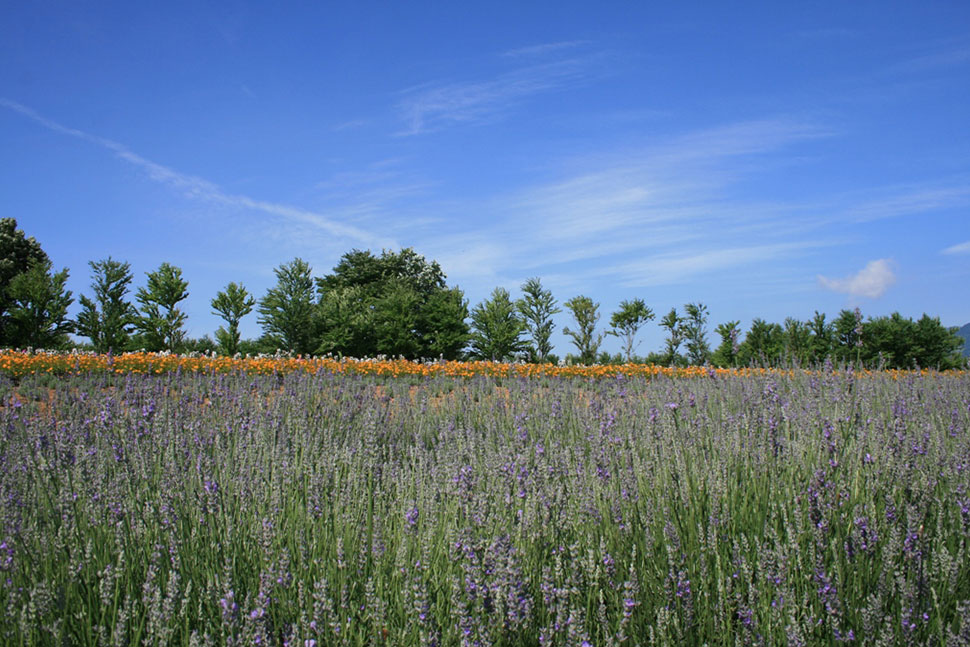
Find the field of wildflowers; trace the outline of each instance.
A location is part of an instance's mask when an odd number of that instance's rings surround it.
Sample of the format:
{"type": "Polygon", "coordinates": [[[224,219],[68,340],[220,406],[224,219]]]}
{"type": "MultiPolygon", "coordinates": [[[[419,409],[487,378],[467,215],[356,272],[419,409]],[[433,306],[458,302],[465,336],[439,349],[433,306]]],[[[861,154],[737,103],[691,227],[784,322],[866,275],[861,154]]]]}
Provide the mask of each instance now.
{"type": "Polygon", "coordinates": [[[515,365],[278,359],[237,360],[136,354],[119,357],[1,353],[0,383],[0,643],[7,645],[544,645],[970,645],[970,375],[964,374],[687,370],[682,375],[651,367],[519,368],[515,365]]]}

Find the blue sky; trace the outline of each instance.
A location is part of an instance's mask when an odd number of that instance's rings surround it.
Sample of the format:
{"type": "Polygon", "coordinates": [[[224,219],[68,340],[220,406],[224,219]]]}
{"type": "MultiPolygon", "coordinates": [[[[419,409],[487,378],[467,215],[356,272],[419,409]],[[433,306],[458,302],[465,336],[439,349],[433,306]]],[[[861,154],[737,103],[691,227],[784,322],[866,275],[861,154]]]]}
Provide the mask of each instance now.
{"type": "MultiPolygon", "coordinates": [[[[69,267],[74,294],[90,293],[88,261],[109,256],[130,261],[138,284],[163,261],[180,266],[191,287],[186,308],[191,335],[211,334],[219,324],[208,302],[228,281],[242,282],[259,297],[274,283],[273,268],[300,255],[322,276],[349,250],[410,247],[439,263],[474,306],[499,285],[515,293],[526,278],[538,275],[561,301],[583,293],[601,303],[601,328],[621,300],[641,296],[659,315],[691,301],[708,305],[711,327],[728,320],[803,318],[859,306],[865,315],[930,313],[951,326],[970,322],[970,14],[969,3],[572,3],[463,3],[5,3],[0,29],[0,212],[39,240],[57,267],[69,267]]],[[[643,332],[640,353],[661,348],[663,335],[654,321],[643,332]]],[[[259,334],[255,312],[242,322],[245,337],[259,334]]],[[[571,350],[557,332],[557,353],[571,350]]],[[[619,351],[619,341],[607,337],[605,349],[619,351]]]]}

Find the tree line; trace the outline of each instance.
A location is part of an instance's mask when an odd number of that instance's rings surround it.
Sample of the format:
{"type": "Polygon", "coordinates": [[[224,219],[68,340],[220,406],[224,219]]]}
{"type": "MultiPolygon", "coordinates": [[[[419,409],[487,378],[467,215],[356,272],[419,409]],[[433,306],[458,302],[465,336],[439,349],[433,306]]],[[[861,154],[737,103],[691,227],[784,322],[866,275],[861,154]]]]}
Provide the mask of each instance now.
{"type": "Polygon", "coordinates": [[[828,360],[872,366],[949,368],[966,365],[960,351],[964,343],[955,330],[924,314],[917,322],[897,314],[864,320],[859,310],[842,310],[833,321],[818,311],[808,322],[788,317],[781,325],[756,318],[743,336],[739,320],[716,325],[717,347],[711,348],[708,306],[696,302],[672,309],[656,322],[666,332],[663,350],[639,356],[637,336],[656,316],[642,298],[622,301],[601,331],[599,305],[590,296],[578,295],[561,304],[537,277],[523,282],[519,299],[500,286],[471,310],[459,287],[448,287],[442,267],[411,250],[374,252],[357,250],[346,253],[328,275],[314,277],[310,265],[299,257],[274,269],[277,282],[259,300],[242,285],[231,281],[210,300],[211,311],[224,321],[213,338],[189,339],[185,327],[187,316],[180,306],[190,293],[180,268],[163,262],[130,297],[134,278],[129,263],[109,258],[90,262],[91,293],[79,296],[80,311],[73,320],[67,316],[74,297],[65,287],[69,270],[56,271],[37,241],[18,230],[15,219],[0,219],[0,347],[62,349],[78,346],[71,334],[89,339],[82,346],[102,353],[132,350],[217,352],[226,355],[283,351],[302,355],[375,356],[541,362],[559,362],[550,341],[556,327],[553,317],[567,309],[573,321],[562,331],[576,349],[561,361],[584,364],[634,362],[672,366],[708,364],[721,367],[785,364],[810,365],[828,360]],[[256,340],[243,340],[239,329],[240,321],[255,312],[263,334],[256,340]],[[623,353],[611,354],[600,350],[607,335],[619,338],[623,353]]]}

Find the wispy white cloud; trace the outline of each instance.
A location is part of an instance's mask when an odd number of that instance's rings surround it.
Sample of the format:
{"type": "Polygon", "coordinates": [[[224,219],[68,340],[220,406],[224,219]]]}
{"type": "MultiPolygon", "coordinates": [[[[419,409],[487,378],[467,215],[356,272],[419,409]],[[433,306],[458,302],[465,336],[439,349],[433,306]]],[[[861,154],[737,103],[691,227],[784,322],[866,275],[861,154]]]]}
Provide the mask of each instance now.
{"type": "MultiPolygon", "coordinates": [[[[728,222],[731,229],[749,225],[764,209],[745,212],[724,204],[713,204],[719,191],[736,179],[743,159],[777,150],[803,140],[825,136],[828,131],[816,125],[795,120],[773,119],[749,122],[693,133],[645,150],[626,151],[612,159],[601,160],[597,168],[525,192],[513,202],[513,209],[528,215],[526,221],[539,223],[544,240],[574,240],[585,246],[597,237],[606,236],[620,244],[629,239],[619,232],[650,232],[645,236],[637,235],[647,246],[653,238],[679,243],[718,223],[728,222]]],[[[774,222],[782,209],[774,206],[769,217],[774,222]]]]}
{"type": "Polygon", "coordinates": [[[829,278],[819,275],[818,280],[823,287],[830,290],[856,296],[861,296],[871,298],[877,298],[883,295],[891,285],[895,284],[896,278],[890,259],[878,259],[869,262],[864,268],[855,274],[842,278],[829,278]]]}
{"type": "Polygon", "coordinates": [[[433,256],[461,277],[462,284],[502,284],[526,274],[569,277],[576,283],[607,280],[622,286],[671,285],[701,276],[730,272],[784,259],[789,263],[838,242],[804,224],[807,218],[794,217],[803,206],[724,198],[746,174],[772,164],[770,155],[799,142],[828,135],[827,130],[813,123],[782,118],[732,124],[598,156],[590,155],[564,163],[558,178],[490,199],[485,204],[458,204],[450,210],[468,216],[452,229],[445,217],[438,227],[416,233],[433,256]],[[482,223],[469,230],[468,221],[482,223]]]}
{"type": "Polygon", "coordinates": [[[557,42],[537,44],[508,50],[502,53],[502,56],[511,58],[534,57],[539,57],[572,49],[590,44],[590,41],[584,40],[570,40],[557,42]]]}
{"type": "Polygon", "coordinates": [[[405,125],[401,135],[415,135],[462,123],[480,123],[494,118],[530,96],[559,89],[587,81],[592,76],[595,56],[581,56],[526,66],[487,80],[450,83],[431,83],[405,90],[398,106],[405,125]]]}
{"type": "Polygon", "coordinates": [[[94,144],[113,153],[119,158],[141,169],[152,180],[177,190],[187,197],[233,207],[251,210],[278,217],[287,221],[310,226],[330,235],[356,241],[365,245],[395,247],[395,242],[362,229],[336,220],[321,213],[296,206],[268,201],[241,194],[228,193],[211,181],[181,172],[146,158],[132,151],[121,143],[60,124],[43,116],[32,109],[17,102],[0,97],[0,106],[16,112],[53,131],[94,144]]]}
{"type": "Polygon", "coordinates": [[[962,254],[970,254],[970,240],[962,243],[956,244],[945,249],[940,253],[949,255],[962,254]]]}
{"type": "Polygon", "coordinates": [[[932,69],[952,67],[963,65],[970,63],[970,45],[962,43],[943,47],[911,59],[900,64],[895,69],[905,72],[925,72],[932,69]]]}
{"type": "Polygon", "coordinates": [[[865,201],[844,211],[841,217],[851,218],[858,221],[870,221],[962,207],[970,204],[970,186],[963,177],[949,183],[920,185],[891,189],[888,196],[865,201]]]}
{"type": "MultiPolygon", "coordinates": [[[[691,248],[689,252],[671,252],[605,268],[600,271],[604,275],[621,277],[620,284],[632,287],[640,287],[680,283],[711,272],[727,270],[766,261],[782,258],[790,259],[797,253],[827,244],[819,241],[800,241],[769,244],[731,247],[709,247],[705,249],[691,248]]],[[[704,241],[708,246],[711,241],[704,241]]]]}

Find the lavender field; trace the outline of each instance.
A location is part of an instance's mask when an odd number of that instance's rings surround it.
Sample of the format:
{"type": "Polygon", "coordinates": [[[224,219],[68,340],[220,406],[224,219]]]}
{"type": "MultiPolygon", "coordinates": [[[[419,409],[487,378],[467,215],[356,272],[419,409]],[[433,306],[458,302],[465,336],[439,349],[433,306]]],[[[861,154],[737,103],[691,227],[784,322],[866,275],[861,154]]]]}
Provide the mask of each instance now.
{"type": "Polygon", "coordinates": [[[0,643],[7,645],[544,645],[966,645],[970,643],[970,383],[969,375],[857,376],[845,371],[809,375],[680,379],[588,379],[402,378],[292,374],[287,376],[201,375],[38,377],[4,383],[0,453],[0,643]]]}

